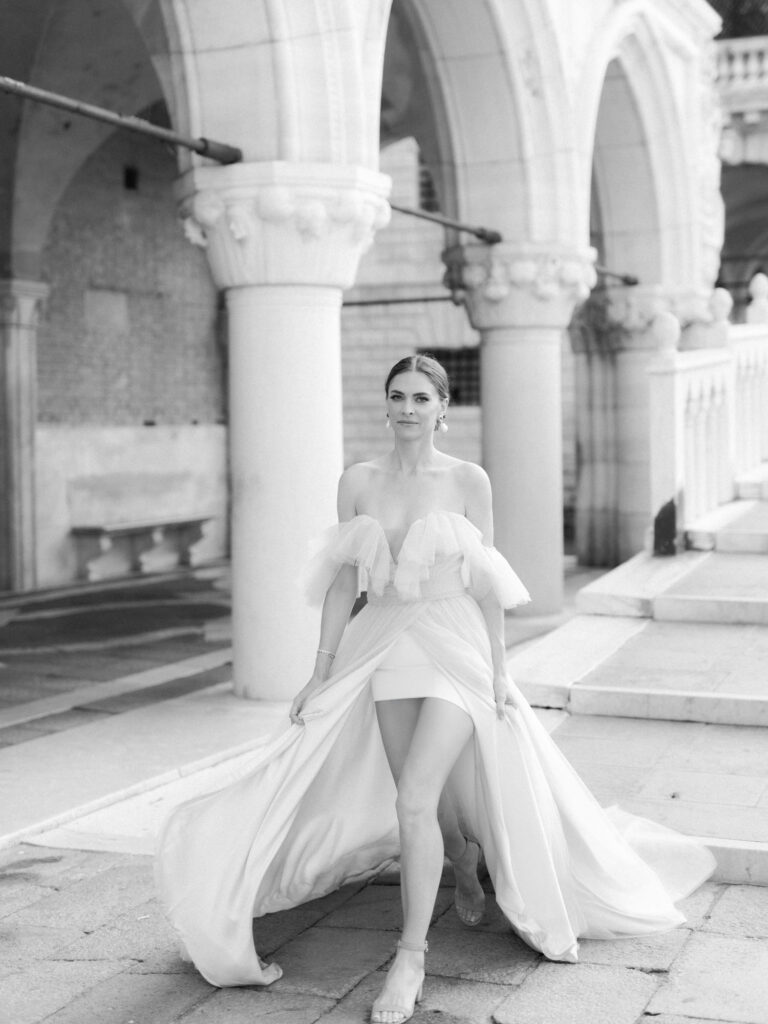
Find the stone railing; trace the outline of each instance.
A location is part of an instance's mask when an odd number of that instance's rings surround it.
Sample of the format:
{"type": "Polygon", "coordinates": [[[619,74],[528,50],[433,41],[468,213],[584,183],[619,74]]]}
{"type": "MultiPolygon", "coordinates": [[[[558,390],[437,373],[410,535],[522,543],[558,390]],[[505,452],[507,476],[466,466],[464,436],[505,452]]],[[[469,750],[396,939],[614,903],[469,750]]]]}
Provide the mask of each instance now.
{"type": "Polygon", "coordinates": [[[679,549],[684,541],[684,531],[702,516],[735,497],[738,478],[768,460],[768,278],[758,274],[750,288],[753,300],[746,325],[714,324],[712,337],[726,342],[717,347],[679,351],[680,326],[672,314],[660,314],[653,325],[659,352],[650,369],[650,455],[651,499],[654,518],[654,550],[661,553],[679,549]]]}
{"type": "Polygon", "coordinates": [[[721,96],[730,92],[741,93],[756,88],[765,89],[768,85],[768,36],[755,36],[751,37],[733,38],[719,41],[716,48],[716,77],[721,96]]]}
{"type": "Polygon", "coordinates": [[[731,345],[734,361],[734,473],[738,477],[768,459],[768,324],[743,324],[732,326],[731,345]]]}

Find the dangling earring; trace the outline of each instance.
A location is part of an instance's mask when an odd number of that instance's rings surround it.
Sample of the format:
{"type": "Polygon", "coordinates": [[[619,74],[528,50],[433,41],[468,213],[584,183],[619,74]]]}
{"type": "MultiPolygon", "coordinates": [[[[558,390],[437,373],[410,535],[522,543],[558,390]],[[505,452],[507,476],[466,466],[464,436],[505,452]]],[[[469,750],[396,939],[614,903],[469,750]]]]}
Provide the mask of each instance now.
{"type": "Polygon", "coordinates": [[[448,426],[445,419],[445,416],[441,416],[439,419],[439,424],[438,429],[444,433],[448,431],[448,426]]]}
{"type": "Polygon", "coordinates": [[[389,415],[388,413],[386,416],[386,421],[385,425],[386,429],[390,429],[391,425],[389,415]]]}

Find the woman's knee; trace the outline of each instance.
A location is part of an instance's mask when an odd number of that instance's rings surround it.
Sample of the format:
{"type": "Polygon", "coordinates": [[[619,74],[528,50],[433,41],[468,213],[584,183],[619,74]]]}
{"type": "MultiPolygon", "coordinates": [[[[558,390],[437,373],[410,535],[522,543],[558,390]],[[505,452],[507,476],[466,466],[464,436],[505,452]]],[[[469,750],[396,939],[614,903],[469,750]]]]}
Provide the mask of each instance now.
{"type": "Polygon", "coordinates": [[[428,791],[427,787],[413,784],[406,779],[401,779],[397,794],[396,807],[398,821],[401,827],[413,827],[428,822],[437,822],[437,801],[428,791]]]}

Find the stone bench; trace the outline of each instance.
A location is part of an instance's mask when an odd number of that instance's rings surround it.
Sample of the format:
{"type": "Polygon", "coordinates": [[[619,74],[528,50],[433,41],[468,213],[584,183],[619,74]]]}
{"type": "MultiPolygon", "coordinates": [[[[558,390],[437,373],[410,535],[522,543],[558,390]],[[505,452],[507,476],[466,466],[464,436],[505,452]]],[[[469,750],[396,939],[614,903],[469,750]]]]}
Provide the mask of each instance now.
{"type": "Polygon", "coordinates": [[[70,532],[75,544],[78,576],[93,581],[136,573],[152,573],[168,571],[180,565],[197,565],[194,547],[203,538],[205,525],[218,514],[200,501],[200,493],[205,491],[204,483],[188,473],[112,473],[103,475],[75,478],[69,482],[70,532]]]}

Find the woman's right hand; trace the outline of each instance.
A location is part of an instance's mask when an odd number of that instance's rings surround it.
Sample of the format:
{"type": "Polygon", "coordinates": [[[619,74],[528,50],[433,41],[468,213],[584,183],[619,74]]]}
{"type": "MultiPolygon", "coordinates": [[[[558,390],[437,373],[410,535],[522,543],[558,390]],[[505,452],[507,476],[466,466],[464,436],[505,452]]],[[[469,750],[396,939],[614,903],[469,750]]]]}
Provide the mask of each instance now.
{"type": "Polygon", "coordinates": [[[301,713],[306,703],[312,694],[316,692],[322,685],[322,681],[313,675],[309,681],[299,692],[294,699],[289,712],[290,719],[293,724],[304,725],[301,713]]]}

